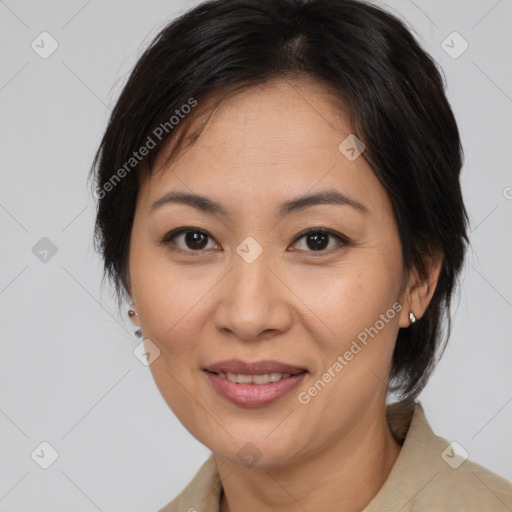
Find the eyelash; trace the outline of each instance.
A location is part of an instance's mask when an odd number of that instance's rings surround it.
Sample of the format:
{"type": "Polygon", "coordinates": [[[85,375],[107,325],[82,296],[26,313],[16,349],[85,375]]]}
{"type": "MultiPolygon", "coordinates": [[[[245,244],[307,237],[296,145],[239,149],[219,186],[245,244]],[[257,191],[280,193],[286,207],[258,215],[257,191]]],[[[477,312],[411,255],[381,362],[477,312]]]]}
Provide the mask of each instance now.
{"type": "MultiPolygon", "coordinates": [[[[330,254],[334,251],[349,244],[350,242],[348,238],[332,230],[321,228],[304,230],[296,236],[293,242],[295,244],[304,237],[310,234],[321,234],[328,235],[337,239],[339,243],[336,246],[329,249],[324,249],[316,251],[310,250],[304,251],[316,257],[330,254]]],[[[173,230],[166,234],[160,242],[160,245],[166,246],[175,251],[187,253],[202,253],[206,251],[202,249],[194,250],[187,250],[176,247],[169,247],[171,245],[171,241],[180,235],[188,233],[198,233],[204,235],[210,239],[215,240],[206,231],[199,228],[191,227],[182,227],[173,230]]]]}

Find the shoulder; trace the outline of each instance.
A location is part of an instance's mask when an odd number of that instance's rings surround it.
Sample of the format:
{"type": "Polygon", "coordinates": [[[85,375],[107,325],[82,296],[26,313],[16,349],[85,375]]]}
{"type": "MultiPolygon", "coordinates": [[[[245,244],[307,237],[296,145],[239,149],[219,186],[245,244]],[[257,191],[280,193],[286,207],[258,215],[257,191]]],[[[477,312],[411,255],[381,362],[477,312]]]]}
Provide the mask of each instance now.
{"type": "MultiPolygon", "coordinates": [[[[461,510],[469,512],[494,511],[512,511],[512,484],[491,471],[469,460],[464,460],[459,467],[443,467],[432,476],[432,480],[426,486],[424,492],[420,493],[414,501],[415,506],[428,506],[435,505],[447,510],[461,510]]],[[[458,456],[448,455],[454,451],[449,443],[443,438],[438,438],[446,445],[444,452],[446,458],[450,457],[454,459],[458,456]]]]}
{"type": "Polygon", "coordinates": [[[427,421],[421,404],[417,403],[407,409],[394,405],[388,408],[388,420],[393,433],[403,441],[402,449],[388,478],[379,492],[363,512],[380,512],[400,510],[401,512],[444,511],[485,512],[489,511],[504,512],[512,510],[512,484],[496,474],[468,459],[468,454],[458,443],[449,441],[435,434],[427,421]]]}
{"type": "MultiPolygon", "coordinates": [[[[467,512],[508,511],[512,510],[512,484],[496,474],[480,465],[468,459],[468,454],[457,442],[450,442],[446,439],[432,433],[429,448],[432,455],[424,458],[431,476],[413,499],[410,509],[406,507],[405,510],[427,509],[432,506],[439,510],[459,510],[467,512]]],[[[420,464],[421,460],[416,461],[420,464]]]]}
{"type": "Polygon", "coordinates": [[[177,497],[157,512],[218,512],[222,487],[214,456],[212,453],[203,464],[189,483],[177,497]]]}

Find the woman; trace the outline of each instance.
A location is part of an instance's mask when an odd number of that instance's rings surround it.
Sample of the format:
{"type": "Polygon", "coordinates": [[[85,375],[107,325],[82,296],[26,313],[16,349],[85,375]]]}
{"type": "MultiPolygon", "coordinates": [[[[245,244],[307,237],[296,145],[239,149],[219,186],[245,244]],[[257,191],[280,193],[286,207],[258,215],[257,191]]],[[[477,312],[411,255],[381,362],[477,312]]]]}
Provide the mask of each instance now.
{"type": "Polygon", "coordinates": [[[186,489],[161,511],[343,510],[347,511],[420,510],[506,510],[512,507],[511,484],[468,460],[463,448],[433,434],[417,397],[425,385],[444,340],[442,322],[449,319],[450,302],[467,247],[467,219],[459,182],[462,154],[458,130],[437,67],[399,20],[372,5],[353,0],[212,0],[199,5],[167,26],[140,58],[117,103],[95,159],[94,174],[98,200],[96,235],[107,275],[115,285],[119,301],[129,297],[133,304],[128,314],[144,339],[145,355],[162,396],[187,430],[213,452],[186,489]],[[386,406],[390,392],[399,400],[386,406]]]}

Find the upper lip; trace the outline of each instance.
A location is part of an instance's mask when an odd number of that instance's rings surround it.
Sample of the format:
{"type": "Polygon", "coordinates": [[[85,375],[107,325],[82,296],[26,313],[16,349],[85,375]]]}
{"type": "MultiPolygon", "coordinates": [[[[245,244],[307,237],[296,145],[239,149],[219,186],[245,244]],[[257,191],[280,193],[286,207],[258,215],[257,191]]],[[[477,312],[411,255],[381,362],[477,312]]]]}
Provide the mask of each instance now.
{"type": "Polygon", "coordinates": [[[204,370],[215,373],[223,372],[224,373],[228,373],[250,375],[260,375],[274,372],[284,374],[297,374],[308,370],[281,362],[270,360],[265,360],[253,362],[247,362],[240,360],[233,359],[231,360],[222,361],[208,366],[204,370]]]}

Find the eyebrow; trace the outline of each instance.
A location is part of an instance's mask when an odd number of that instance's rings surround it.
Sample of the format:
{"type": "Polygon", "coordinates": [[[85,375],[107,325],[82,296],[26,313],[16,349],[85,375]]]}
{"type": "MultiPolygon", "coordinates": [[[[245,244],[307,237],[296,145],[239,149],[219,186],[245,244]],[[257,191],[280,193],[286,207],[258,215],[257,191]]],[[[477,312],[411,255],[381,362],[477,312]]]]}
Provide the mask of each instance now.
{"type": "MultiPolygon", "coordinates": [[[[310,207],[318,205],[326,205],[328,204],[349,206],[363,213],[368,213],[368,208],[360,202],[342,193],[335,190],[326,190],[311,194],[307,194],[285,202],[279,206],[276,212],[276,216],[283,217],[293,212],[301,211],[310,207]]],[[[197,194],[174,191],[166,194],[152,204],[150,208],[150,213],[163,206],[169,204],[182,204],[187,205],[209,214],[216,214],[224,216],[229,216],[230,212],[218,202],[207,197],[197,194]]]]}

